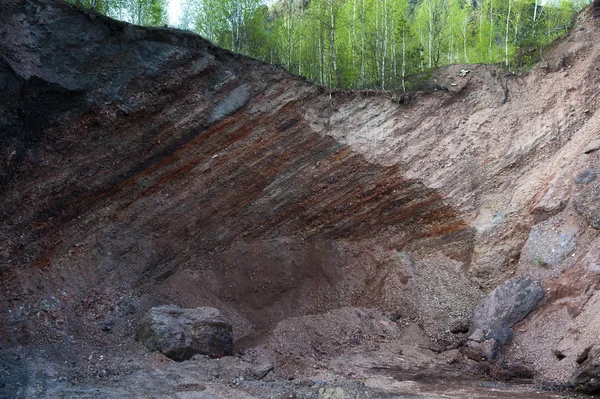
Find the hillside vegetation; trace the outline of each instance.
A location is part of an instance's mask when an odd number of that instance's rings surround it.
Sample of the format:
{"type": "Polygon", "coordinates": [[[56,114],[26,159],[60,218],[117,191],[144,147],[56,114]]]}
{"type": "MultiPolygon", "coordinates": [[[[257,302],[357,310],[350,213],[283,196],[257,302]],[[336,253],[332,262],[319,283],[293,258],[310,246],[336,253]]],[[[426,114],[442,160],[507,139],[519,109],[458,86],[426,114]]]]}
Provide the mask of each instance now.
{"type": "MultiPolygon", "coordinates": [[[[568,30],[576,13],[588,4],[587,0],[303,0],[281,0],[268,7],[263,0],[185,0],[180,27],[193,30],[219,46],[275,64],[281,64],[289,71],[325,86],[357,89],[366,88],[411,90],[427,79],[431,70],[443,65],[466,63],[501,64],[510,70],[539,60],[543,48],[568,30]]],[[[87,0],[87,5],[114,17],[139,24],[166,24],[166,0],[87,0]]]]}

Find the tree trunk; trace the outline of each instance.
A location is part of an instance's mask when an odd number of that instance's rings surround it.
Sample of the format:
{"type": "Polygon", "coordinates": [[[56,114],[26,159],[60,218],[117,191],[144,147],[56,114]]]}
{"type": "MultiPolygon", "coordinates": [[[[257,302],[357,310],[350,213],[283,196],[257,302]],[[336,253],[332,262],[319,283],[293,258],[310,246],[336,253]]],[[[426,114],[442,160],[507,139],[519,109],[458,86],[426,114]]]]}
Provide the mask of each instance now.
{"type": "Polygon", "coordinates": [[[509,27],[511,11],[512,1],[508,0],[508,8],[506,24],[505,43],[505,64],[508,68],[509,64],[508,54],[509,52],[508,46],[509,40],[509,27]]]}
{"type": "Polygon", "coordinates": [[[387,38],[388,34],[387,29],[387,13],[386,0],[383,0],[382,14],[383,20],[383,41],[382,45],[383,47],[381,68],[382,72],[382,78],[381,89],[385,91],[385,77],[386,79],[385,72],[386,65],[387,49],[387,38]]]}
{"type": "Polygon", "coordinates": [[[428,10],[429,22],[428,29],[429,27],[428,36],[428,46],[429,60],[428,67],[432,69],[432,55],[433,33],[433,14],[431,0],[428,0],[428,10]]]}
{"type": "Polygon", "coordinates": [[[468,16],[466,16],[461,31],[463,38],[463,47],[465,63],[469,64],[469,60],[467,50],[467,38],[468,20],[468,16]]]}
{"type": "MultiPolygon", "coordinates": [[[[334,4],[334,0],[330,0],[330,24],[331,22],[330,29],[330,56],[332,57],[333,67],[333,73],[335,77],[336,86],[339,86],[339,81],[337,63],[337,58],[335,46],[335,25],[334,4]]],[[[330,80],[331,82],[331,77],[330,80]]],[[[331,88],[331,83],[330,86],[331,88]]]]}
{"type": "Polygon", "coordinates": [[[402,82],[403,92],[406,92],[406,86],[405,82],[406,68],[405,49],[406,49],[405,40],[405,27],[403,27],[402,34],[402,82]]]}
{"type": "Polygon", "coordinates": [[[355,53],[356,51],[356,0],[353,0],[353,6],[352,29],[352,38],[350,42],[351,44],[352,63],[353,83],[353,88],[356,89],[358,81],[356,71],[357,67],[356,66],[356,60],[357,58],[355,53]]]}
{"type": "Polygon", "coordinates": [[[490,27],[489,48],[489,63],[492,64],[493,54],[492,48],[493,42],[493,29],[494,25],[493,20],[493,12],[494,12],[492,0],[490,0],[490,27]]]}
{"type": "Polygon", "coordinates": [[[365,7],[364,0],[362,0],[361,11],[361,88],[365,88],[366,69],[365,64],[365,7]]]}

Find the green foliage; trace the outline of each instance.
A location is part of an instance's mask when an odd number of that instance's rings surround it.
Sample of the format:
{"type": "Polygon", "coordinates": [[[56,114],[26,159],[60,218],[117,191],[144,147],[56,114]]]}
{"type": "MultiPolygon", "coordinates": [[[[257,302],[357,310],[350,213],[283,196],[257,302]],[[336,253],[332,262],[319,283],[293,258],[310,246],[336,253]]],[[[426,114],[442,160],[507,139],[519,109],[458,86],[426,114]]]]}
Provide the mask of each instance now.
{"type": "MultiPolygon", "coordinates": [[[[194,30],[220,46],[276,64],[284,65],[290,72],[301,75],[328,87],[407,90],[427,87],[423,77],[439,66],[458,63],[490,63],[501,64],[510,69],[536,62],[545,46],[569,30],[576,13],[588,4],[589,0],[548,0],[542,5],[542,0],[280,0],[267,7],[262,0],[185,0],[180,27],[194,30]]],[[[160,25],[166,23],[166,0],[71,0],[114,17],[143,25],[160,25]]]]}
{"type": "Polygon", "coordinates": [[[549,265],[545,262],[543,260],[541,257],[536,257],[534,259],[539,267],[545,267],[549,265]]]}
{"type": "Polygon", "coordinates": [[[111,17],[140,25],[157,26],[163,26],[168,23],[167,6],[167,0],[67,0],[71,3],[84,7],[89,8],[111,17]]]}
{"type": "Polygon", "coordinates": [[[267,9],[254,3],[248,9],[255,17],[239,19],[239,23],[249,34],[242,36],[242,42],[232,40],[238,25],[220,22],[227,14],[222,7],[231,0],[187,0],[210,7],[198,16],[197,31],[223,46],[285,67],[292,72],[306,77],[328,87],[396,89],[408,90],[427,86],[422,78],[427,71],[443,65],[458,63],[501,63],[510,68],[532,62],[545,46],[568,30],[577,11],[586,4],[584,0],[555,0],[542,5],[534,0],[413,0],[281,0],[267,9]]]}

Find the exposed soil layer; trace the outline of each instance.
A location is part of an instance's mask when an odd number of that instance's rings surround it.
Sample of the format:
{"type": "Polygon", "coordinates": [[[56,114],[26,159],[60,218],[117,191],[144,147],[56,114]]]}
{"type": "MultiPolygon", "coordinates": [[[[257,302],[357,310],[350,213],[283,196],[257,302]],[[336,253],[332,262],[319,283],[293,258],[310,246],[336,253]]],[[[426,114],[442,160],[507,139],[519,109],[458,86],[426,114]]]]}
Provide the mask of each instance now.
{"type": "MultiPolygon", "coordinates": [[[[526,74],[507,73],[490,66],[451,66],[439,72],[435,82],[449,91],[416,93],[409,104],[398,104],[393,93],[327,91],[270,65],[214,47],[199,36],[176,30],[134,27],[51,0],[0,1],[0,285],[0,341],[3,375],[12,376],[0,394],[28,397],[84,397],[97,388],[107,397],[127,396],[127,387],[137,386],[139,397],[158,397],[180,386],[153,382],[180,372],[193,397],[268,397],[296,389],[298,397],[344,397],[324,390],[336,381],[358,395],[357,382],[366,383],[364,397],[420,397],[448,392],[456,397],[494,397],[496,386],[456,383],[457,375],[504,377],[515,363],[533,372],[540,383],[566,385],[584,348],[597,343],[597,332],[598,234],[588,220],[596,209],[576,210],[571,198],[587,195],[594,183],[575,183],[584,170],[600,170],[597,147],[600,76],[600,28],[591,8],[581,15],[573,32],[548,51],[543,63],[526,74]],[[275,366],[270,382],[229,381],[249,372],[227,365],[212,380],[194,378],[219,364],[205,359],[194,365],[174,364],[144,350],[132,339],[136,323],[150,307],[165,304],[217,307],[233,322],[238,359],[251,369],[269,362],[275,366]],[[497,365],[471,360],[455,349],[465,342],[470,315],[485,293],[515,273],[539,277],[548,293],[544,306],[517,327],[514,338],[497,365]],[[430,384],[439,375],[454,382],[430,384]],[[423,375],[429,384],[412,381],[423,375]],[[100,352],[104,358],[89,364],[100,352]]],[[[507,397],[533,397],[533,388],[506,386],[507,397]]]]}

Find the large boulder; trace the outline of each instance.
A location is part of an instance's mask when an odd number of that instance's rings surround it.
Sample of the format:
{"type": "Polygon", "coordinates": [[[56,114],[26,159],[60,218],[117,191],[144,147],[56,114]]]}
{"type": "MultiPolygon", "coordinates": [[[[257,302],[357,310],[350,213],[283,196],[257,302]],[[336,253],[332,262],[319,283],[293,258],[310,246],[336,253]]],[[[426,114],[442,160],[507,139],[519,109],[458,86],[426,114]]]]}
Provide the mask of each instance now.
{"type": "Polygon", "coordinates": [[[496,357],[501,347],[511,339],[513,326],[522,320],[532,311],[536,308],[544,296],[544,291],[539,282],[527,277],[520,276],[504,282],[491,292],[476,309],[471,320],[468,347],[470,351],[476,353],[475,357],[491,360],[496,357]]]}
{"type": "Polygon", "coordinates": [[[580,366],[576,369],[572,378],[571,379],[571,384],[574,390],[590,394],[600,393],[600,346],[594,346],[589,351],[586,358],[582,359],[580,366]]]}
{"type": "Polygon", "coordinates": [[[177,361],[183,361],[191,358],[197,354],[207,355],[212,358],[216,358],[233,355],[233,341],[232,326],[216,308],[204,307],[189,309],[184,309],[171,305],[152,307],[140,322],[136,334],[136,339],[152,350],[156,350],[177,361]]]}
{"type": "Polygon", "coordinates": [[[489,294],[475,310],[470,325],[470,333],[480,330],[487,336],[494,335],[507,329],[512,327],[517,323],[524,319],[530,312],[534,310],[544,297],[544,291],[539,282],[528,277],[520,276],[506,281],[500,285],[489,294]]]}

